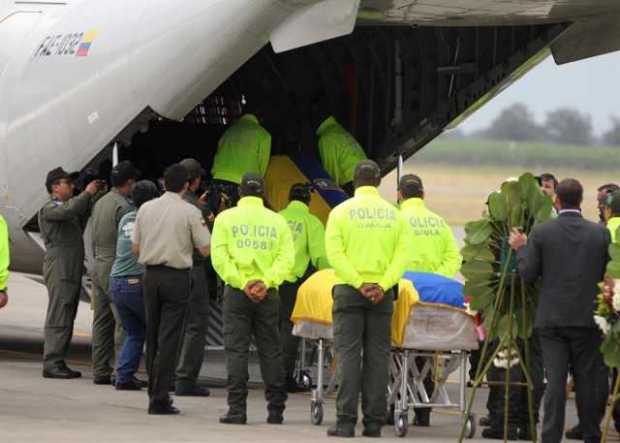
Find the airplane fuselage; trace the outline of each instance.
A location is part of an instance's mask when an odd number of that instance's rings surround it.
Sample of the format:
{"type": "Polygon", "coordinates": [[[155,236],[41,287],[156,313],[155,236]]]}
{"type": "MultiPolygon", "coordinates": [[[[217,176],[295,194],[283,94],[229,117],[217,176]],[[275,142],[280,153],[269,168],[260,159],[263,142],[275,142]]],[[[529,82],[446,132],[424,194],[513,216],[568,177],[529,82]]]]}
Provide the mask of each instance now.
{"type": "Polygon", "coordinates": [[[157,117],[179,121],[270,41],[277,52],[351,33],[358,17],[360,23],[413,25],[470,26],[490,24],[561,23],[583,18],[588,23],[616,17],[620,10],[616,1],[514,1],[470,0],[465,6],[447,5],[445,1],[379,0],[100,0],[39,1],[19,2],[0,0],[0,211],[10,225],[14,269],[39,273],[42,249],[24,229],[48,198],[43,183],[46,172],[60,165],[68,170],[81,170],[99,155],[108,155],[112,145],[148,128],[149,121],[157,117]]]}

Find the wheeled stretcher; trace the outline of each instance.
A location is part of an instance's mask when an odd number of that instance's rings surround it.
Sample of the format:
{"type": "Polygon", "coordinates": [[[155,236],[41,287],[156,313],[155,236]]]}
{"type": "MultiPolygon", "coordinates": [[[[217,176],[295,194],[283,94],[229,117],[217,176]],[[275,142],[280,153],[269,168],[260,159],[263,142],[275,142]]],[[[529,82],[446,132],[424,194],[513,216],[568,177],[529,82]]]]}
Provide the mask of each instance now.
{"type": "Polygon", "coordinates": [[[331,325],[318,323],[308,320],[300,320],[295,325],[293,329],[293,334],[303,338],[302,349],[301,353],[302,357],[301,367],[306,369],[305,358],[307,354],[305,349],[308,343],[314,345],[316,349],[316,382],[315,387],[312,391],[310,413],[311,411],[311,424],[318,425],[322,424],[324,416],[324,403],[326,395],[334,391],[336,386],[335,370],[329,371],[333,362],[332,344],[333,336],[333,329],[331,325]],[[330,380],[325,380],[325,375],[328,370],[331,374],[330,380]]]}
{"type": "MultiPolygon", "coordinates": [[[[393,414],[393,421],[396,434],[403,437],[407,434],[409,423],[409,408],[457,409],[462,415],[466,411],[467,365],[469,352],[478,349],[478,342],[473,319],[466,311],[449,306],[434,304],[419,303],[413,306],[405,329],[403,342],[393,346],[390,369],[392,382],[388,389],[388,403],[393,414]],[[458,399],[451,398],[447,386],[449,377],[458,370],[458,399]],[[430,376],[435,384],[431,393],[428,389],[425,380],[430,376]]],[[[474,438],[476,430],[475,416],[466,417],[466,438],[474,438]]]]}
{"type": "MultiPolygon", "coordinates": [[[[473,319],[464,310],[445,305],[421,303],[411,282],[403,280],[399,286],[399,295],[392,321],[392,343],[391,372],[392,382],[388,387],[388,404],[393,412],[396,433],[400,436],[406,436],[409,423],[408,410],[412,407],[444,408],[457,409],[463,413],[466,409],[465,390],[468,352],[479,348],[473,319]],[[459,398],[453,402],[447,389],[448,378],[459,369],[459,398]],[[424,381],[429,373],[436,383],[433,392],[425,390],[424,381]]],[[[331,293],[334,278],[333,271],[321,271],[312,276],[300,289],[292,319],[294,325],[293,334],[303,338],[307,342],[316,344],[316,388],[312,391],[311,410],[311,422],[319,426],[323,420],[325,394],[335,388],[335,373],[327,384],[325,378],[326,369],[330,368],[333,333],[331,311],[332,304],[331,293]]],[[[475,417],[468,417],[467,422],[468,429],[467,436],[473,437],[475,433],[475,417]]]]}

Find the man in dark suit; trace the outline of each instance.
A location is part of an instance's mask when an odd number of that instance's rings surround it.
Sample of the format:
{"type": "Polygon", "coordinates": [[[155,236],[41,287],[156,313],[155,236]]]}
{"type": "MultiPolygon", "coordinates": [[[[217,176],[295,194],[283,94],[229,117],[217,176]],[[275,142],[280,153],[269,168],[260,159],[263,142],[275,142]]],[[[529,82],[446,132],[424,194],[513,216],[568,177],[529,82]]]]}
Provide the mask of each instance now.
{"type": "Polygon", "coordinates": [[[603,279],[608,260],[609,232],[603,227],[582,218],[580,207],[583,199],[583,188],[577,180],[567,179],[558,184],[555,204],[559,212],[559,218],[534,227],[528,239],[523,233],[515,231],[511,234],[510,244],[517,253],[520,276],[528,282],[542,281],[535,323],[535,327],[540,338],[548,382],[544,406],[545,410],[542,434],[542,443],[559,443],[562,439],[565,418],[566,384],[569,366],[573,367],[577,392],[577,407],[585,443],[599,443],[600,439],[601,402],[606,402],[607,393],[596,392],[603,389],[593,376],[603,363],[599,349],[602,337],[592,318],[599,284],[603,279]]]}

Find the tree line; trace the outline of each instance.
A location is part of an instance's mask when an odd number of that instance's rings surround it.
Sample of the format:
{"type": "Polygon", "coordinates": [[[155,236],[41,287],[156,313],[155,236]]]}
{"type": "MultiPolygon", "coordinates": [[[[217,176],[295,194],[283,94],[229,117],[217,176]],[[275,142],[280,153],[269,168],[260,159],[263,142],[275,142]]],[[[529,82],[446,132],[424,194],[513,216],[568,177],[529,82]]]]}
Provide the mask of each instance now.
{"type": "MultiPolygon", "coordinates": [[[[542,141],[565,145],[588,146],[596,144],[601,144],[611,146],[620,146],[620,117],[611,116],[611,128],[600,137],[594,135],[591,116],[587,113],[583,113],[573,108],[559,108],[548,113],[543,124],[539,124],[528,107],[522,103],[515,103],[502,111],[487,128],[472,134],[471,138],[478,138],[498,140],[506,140],[522,142],[542,141]]],[[[463,136],[462,132],[458,132],[452,136],[463,136]]]]}

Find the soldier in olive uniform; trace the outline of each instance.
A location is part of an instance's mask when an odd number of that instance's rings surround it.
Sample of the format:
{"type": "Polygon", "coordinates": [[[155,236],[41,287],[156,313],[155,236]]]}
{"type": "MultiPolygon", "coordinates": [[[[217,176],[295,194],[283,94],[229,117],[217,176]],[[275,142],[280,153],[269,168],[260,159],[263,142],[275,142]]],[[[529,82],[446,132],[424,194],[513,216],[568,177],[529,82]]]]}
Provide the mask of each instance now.
{"type": "Polygon", "coordinates": [[[44,356],[43,377],[48,378],[67,379],[80,377],[81,373],[68,368],[65,361],[73,333],[73,326],[78,307],[84,261],[83,230],[99,190],[104,186],[101,182],[94,181],[88,184],[84,192],[74,198],[73,177],[61,168],[56,168],[48,173],[45,186],[50,194],[50,200],[38,213],[38,222],[46,248],[43,269],[44,280],[48,290],[49,300],[44,331],[44,356]]]}
{"type": "MultiPolygon", "coordinates": [[[[179,359],[176,371],[175,395],[180,396],[210,396],[208,388],[198,386],[197,381],[204,358],[206,342],[207,324],[209,305],[209,297],[207,284],[206,267],[207,258],[201,255],[198,251],[194,251],[193,266],[190,273],[191,283],[191,291],[184,326],[185,330],[179,354],[179,359]]],[[[207,221],[211,219],[211,213],[206,204],[197,194],[201,184],[205,171],[197,160],[189,158],[179,163],[187,169],[189,177],[189,187],[183,196],[184,200],[196,207],[201,211],[203,219],[207,221]]]]}
{"type": "Polygon", "coordinates": [[[93,278],[94,290],[92,305],[94,313],[92,332],[92,354],[94,377],[94,384],[111,384],[111,377],[114,366],[115,341],[119,352],[124,339],[124,332],[116,308],[111,302],[109,291],[110,275],[116,252],[118,225],[123,216],[132,210],[132,204],[129,200],[138,172],[129,161],[124,161],[114,167],[110,175],[112,188],[109,193],[100,199],[95,206],[92,215],[92,240],[95,259],[93,278]]]}

